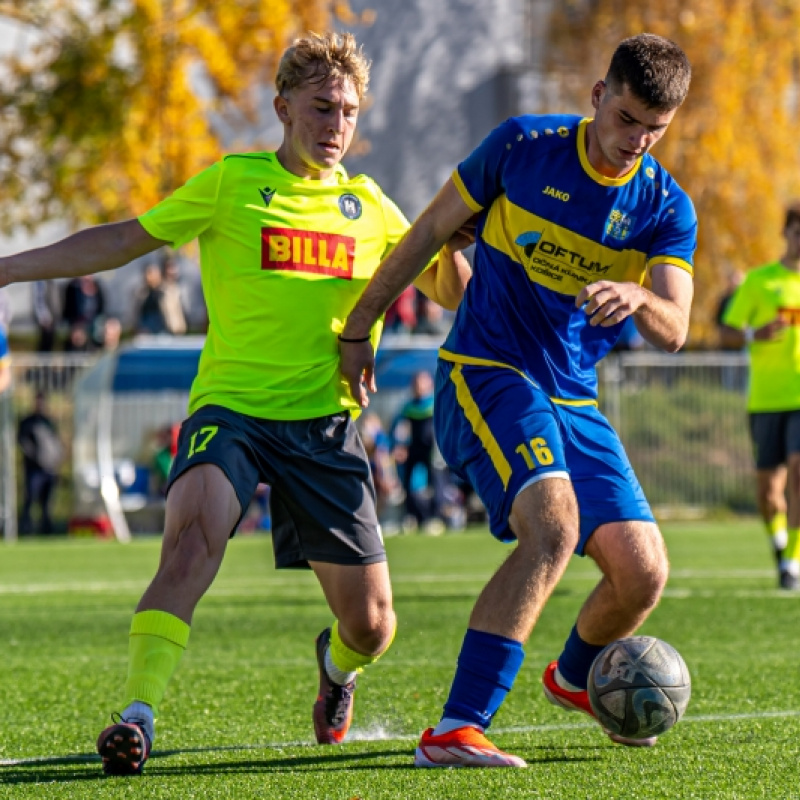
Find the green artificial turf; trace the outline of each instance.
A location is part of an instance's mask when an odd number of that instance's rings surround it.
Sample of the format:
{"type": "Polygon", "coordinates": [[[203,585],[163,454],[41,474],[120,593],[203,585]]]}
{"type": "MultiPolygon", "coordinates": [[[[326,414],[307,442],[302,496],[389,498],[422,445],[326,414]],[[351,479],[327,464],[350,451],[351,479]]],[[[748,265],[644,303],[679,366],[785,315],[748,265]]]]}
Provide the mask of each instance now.
{"type": "Polygon", "coordinates": [[[693,696],[685,718],[651,750],[615,747],[589,718],[554,708],[543,699],[539,679],[546,662],[556,657],[597,574],[590,561],[574,559],[528,643],[526,664],[492,728],[493,741],[529,761],[528,770],[414,770],[413,750],[420,731],[437,720],[446,696],[469,611],[482,584],[509,551],[482,530],[439,537],[407,536],[387,540],[400,627],[392,650],[361,677],[349,742],[337,748],[314,746],[310,712],[316,692],[315,636],[331,620],[320,591],[311,574],[274,571],[268,536],[235,537],[218,579],[197,610],[189,647],[164,699],[154,751],[141,778],[104,778],[93,746],[97,735],[120,706],[131,614],[157,563],[159,539],[146,537],[126,546],[108,542],[54,539],[0,546],[0,664],[0,798],[219,798],[288,800],[463,800],[498,798],[641,800],[648,798],[800,798],[800,628],[800,595],[778,591],[765,536],[756,520],[663,525],[674,567],[664,598],[640,632],[665,638],[682,652],[693,677],[693,696]]]}

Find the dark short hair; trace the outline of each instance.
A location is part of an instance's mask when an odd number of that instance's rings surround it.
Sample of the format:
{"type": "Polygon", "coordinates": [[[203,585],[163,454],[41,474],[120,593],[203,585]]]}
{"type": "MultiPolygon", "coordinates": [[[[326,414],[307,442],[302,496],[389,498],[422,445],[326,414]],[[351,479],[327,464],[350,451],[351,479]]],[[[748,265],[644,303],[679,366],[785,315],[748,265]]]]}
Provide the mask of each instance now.
{"type": "Polygon", "coordinates": [[[647,32],[622,40],[612,56],[605,82],[615,94],[620,94],[625,86],[649,108],[667,111],[679,107],[683,102],[688,92],[691,76],[691,66],[685,53],[675,42],[647,32]]]}
{"type": "Polygon", "coordinates": [[[787,208],[785,218],[784,229],[788,228],[791,225],[796,222],[800,222],[800,200],[791,204],[787,208]]]}

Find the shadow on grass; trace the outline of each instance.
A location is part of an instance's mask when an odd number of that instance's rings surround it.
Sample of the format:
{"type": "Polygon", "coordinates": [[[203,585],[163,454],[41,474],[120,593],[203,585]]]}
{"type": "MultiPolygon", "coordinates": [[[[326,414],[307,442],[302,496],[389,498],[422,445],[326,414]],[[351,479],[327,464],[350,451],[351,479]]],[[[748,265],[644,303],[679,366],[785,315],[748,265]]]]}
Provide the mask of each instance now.
{"type": "MultiPolygon", "coordinates": [[[[170,757],[191,754],[209,754],[249,750],[282,750],[303,745],[292,744],[288,745],[249,745],[178,749],[152,752],[145,769],[145,777],[160,777],[293,772],[299,769],[307,771],[322,770],[401,770],[414,769],[412,751],[407,745],[360,753],[340,750],[333,752],[326,748],[323,753],[271,759],[243,759],[217,763],[182,764],[171,766],[160,761],[170,757]],[[404,763],[379,763],[384,758],[404,758],[404,763]]],[[[24,784],[42,782],[70,783],[112,780],[132,780],[139,776],[118,778],[105,776],[100,769],[100,757],[95,754],[76,754],[64,756],[34,758],[0,762],[0,785],[24,784]],[[81,769],[61,769],[80,765],[81,769]]],[[[572,748],[577,751],[591,749],[593,753],[565,754],[561,749],[557,754],[547,747],[532,748],[543,752],[533,756],[530,751],[522,754],[531,766],[537,764],[572,763],[602,760],[595,748],[578,747],[572,748]]]]}

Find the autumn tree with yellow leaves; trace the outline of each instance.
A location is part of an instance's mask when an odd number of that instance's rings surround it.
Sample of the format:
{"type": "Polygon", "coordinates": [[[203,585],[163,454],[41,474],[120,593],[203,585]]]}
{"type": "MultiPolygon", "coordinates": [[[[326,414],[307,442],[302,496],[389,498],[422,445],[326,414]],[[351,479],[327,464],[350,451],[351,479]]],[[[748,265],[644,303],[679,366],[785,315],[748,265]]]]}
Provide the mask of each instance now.
{"type": "Polygon", "coordinates": [[[800,196],[800,0],[662,0],[656,4],[619,0],[563,0],[555,6],[549,40],[549,69],[578,108],[587,109],[589,88],[603,75],[613,48],[621,38],[647,30],[671,39],[683,46],[694,68],[689,96],[654,153],[692,197],[699,217],[699,239],[695,273],[695,296],[691,340],[694,345],[715,343],[714,312],[724,287],[726,273],[762,264],[780,257],[784,244],[781,233],[785,205],[800,196]]]}
{"type": "MultiPolygon", "coordinates": [[[[221,133],[252,128],[273,78],[281,52],[294,37],[308,31],[327,31],[335,18],[346,23],[369,21],[355,17],[344,0],[85,0],[27,0],[23,3],[0,0],[0,16],[15,34],[27,38],[27,46],[0,59],[0,231],[7,233],[22,227],[30,229],[55,218],[77,226],[106,222],[141,213],[221,155],[221,133]]],[[[267,145],[251,139],[250,147],[267,145]]]]}

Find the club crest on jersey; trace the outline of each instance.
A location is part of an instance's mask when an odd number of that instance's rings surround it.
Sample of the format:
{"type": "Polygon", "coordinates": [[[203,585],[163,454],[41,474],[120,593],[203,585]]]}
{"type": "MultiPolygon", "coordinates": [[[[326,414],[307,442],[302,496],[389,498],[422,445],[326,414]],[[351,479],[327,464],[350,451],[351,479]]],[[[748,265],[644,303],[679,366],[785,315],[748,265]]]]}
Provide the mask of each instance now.
{"type": "Polygon", "coordinates": [[[263,187],[265,188],[258,189],[265,206],[268,207],[275,194],[275,190],[267,186],[263,187]]]}
{"type": "Polygon", "coordinates": [[[354,195],[349,193],[340,196],[338,202],[340,210],[345,217],[351,220],[356,220],[362,215],[362,208],[361,201],[354,195]]]}
{"type": "Polygon", "coordinates": [[[630,236],[631,229],[635,223],[635,217],[614,208],[609,215],[606,223],[605,230],[606,235],[618,240],[623,241],[630,236]]]}
{"type": "Polygon", "coordinates": [[[347,236],[286,228],[262,228],[261,233],[262,245],[261,270],[275,270],[328,275],[348,280],[352,280],[355,251],[355,238],[347,236]]]}

